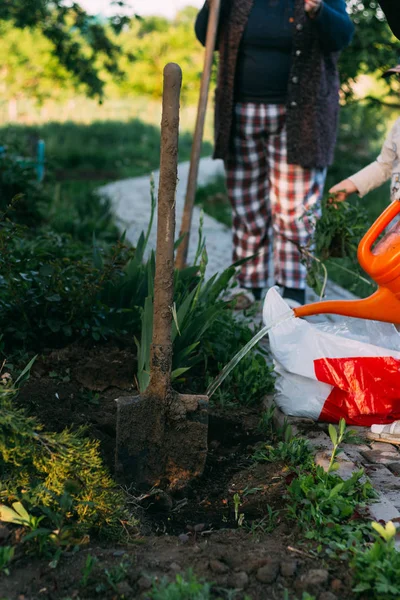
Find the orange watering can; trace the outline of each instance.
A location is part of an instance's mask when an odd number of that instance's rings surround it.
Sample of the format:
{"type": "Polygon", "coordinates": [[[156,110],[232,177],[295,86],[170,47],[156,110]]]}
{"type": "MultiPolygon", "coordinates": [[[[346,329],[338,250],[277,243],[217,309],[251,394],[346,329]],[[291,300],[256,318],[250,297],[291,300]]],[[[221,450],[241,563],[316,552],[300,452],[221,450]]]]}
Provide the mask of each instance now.
{"type": "Polygon", "coordinates": [[[396,222],[388,231],[384,237],[377,243],[377,239],[400,212],[400,200],[396,200],[389,205],[363,237],[358,247],[358,260],[362,268],[378,284],[378,290],[373,294],[365,299],[344,301],[326,301],[310,304],[294,309],[295,316],[302,317],[325,313],[336,314],[365,319],[394,323],[400,323],[400,222],[396,222]]]}

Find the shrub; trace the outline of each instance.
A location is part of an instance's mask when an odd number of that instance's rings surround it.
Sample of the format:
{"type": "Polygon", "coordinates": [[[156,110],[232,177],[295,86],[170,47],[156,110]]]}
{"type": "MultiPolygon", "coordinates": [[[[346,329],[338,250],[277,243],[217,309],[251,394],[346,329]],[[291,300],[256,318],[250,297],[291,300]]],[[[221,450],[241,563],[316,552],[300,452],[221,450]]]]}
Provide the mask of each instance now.
{"type": "Polygon", "coordinates": [[[56,512],[60,510],[60,500],[66,492],[73,500],[69,505],[67,520],[80,534],[94,532],[103,535],[116,536],[121,530],[120,521],[129,519],[124,509],[124,496],[118,489],[103,465],[99,453],[98,442],[86,438],[82,429],[74,432],[65,430],[60,433],[46,432],[36,418],[27,415],[24,410],[15,407],[13,401],[17,392],[8,375],[3,372],[0,387],[0,469],[1,473],[0,494],[1,503],[7,506],[19,501],[31,511],[41,507],[47,507],[56,512]]]}

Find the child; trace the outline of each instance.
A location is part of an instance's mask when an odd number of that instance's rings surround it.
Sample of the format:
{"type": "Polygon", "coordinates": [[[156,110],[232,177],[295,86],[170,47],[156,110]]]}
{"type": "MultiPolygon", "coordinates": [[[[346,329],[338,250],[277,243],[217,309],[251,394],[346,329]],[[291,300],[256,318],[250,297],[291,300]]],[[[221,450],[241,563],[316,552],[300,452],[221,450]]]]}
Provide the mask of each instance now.
{"type": "MultiPolygon", "coordinates": [[[[330,189],[330,193],[335,195],[335,201],[344,201],[351,193],[358,193],[361,198],[372,190],[380,186],[391,177],[392,182],[391,187],[391,201],[400,200],[400,117],[387,136],[380,154],[377,160],[355,174],[334,186],[330,189]]],[[[389,425],[372,425],[368,437],[375,440],[400,445],[400,421],[396,421],[389,425]]],[[[385,78],[395,73],[400,74],[400,64],[384,73],[385,78]]]]}
{"type": "MultiPolygon", "coordinates": [[[[344,201],[350,194],[355,193],[362,197],[372,190],[378,187],[391,178],[392,182],[391,189],[391,200],[400,200],[400,117],[395,123],[385,141],[380,154],[374,162],[350,177],[337,184],[330,189],[330,193],[335,195],[335,201],[344,201]]],[[[400,75],[400,63],[397,66],[386,71],[383,76],[387,77],[395,73],[400,75]]]]}

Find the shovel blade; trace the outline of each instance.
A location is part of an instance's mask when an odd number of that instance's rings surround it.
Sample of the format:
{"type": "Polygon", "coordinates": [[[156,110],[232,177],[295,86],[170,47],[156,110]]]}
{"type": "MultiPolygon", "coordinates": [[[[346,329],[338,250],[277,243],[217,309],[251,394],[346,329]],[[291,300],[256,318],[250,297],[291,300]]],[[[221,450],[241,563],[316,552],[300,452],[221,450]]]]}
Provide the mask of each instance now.
{"type": "Polygon", "coordinates": [[[117,416],[116,437],[115,470],[116,477],[119,482],[128,485],[132,484],[139,490],[147,488],[157,484],[166,468],[163,459],[162,447],[164,438],[164,430],[165,416],[163,410],[163,405],[157,398],[150,396],[130,396],[117,399],[117,416]]]}
{"type": "Polygon", "coordinates": [[[129,486],[133,485],[137,490],[145,490],[157,485],[172,491],[186,486],[192,479],[201,476],[205,468],[208,446],[208,396],[181,395],[171,390],[165,402],[160,402],[159,397],[152,395],[124,397],[117,399],[117,429],[115,463],[116,477],[119,482],[129,486]]]}
{"type": "Polygon", "coordinates": [[[170,490],[175,490],[183,488],[193,479],[199,477],[203,474],[206,462],[208,447],[208,396],[202,396],[175,394],[174,403],[170,409],[165,432],[165,446],[167,451],[166,470],[170,490]]]}

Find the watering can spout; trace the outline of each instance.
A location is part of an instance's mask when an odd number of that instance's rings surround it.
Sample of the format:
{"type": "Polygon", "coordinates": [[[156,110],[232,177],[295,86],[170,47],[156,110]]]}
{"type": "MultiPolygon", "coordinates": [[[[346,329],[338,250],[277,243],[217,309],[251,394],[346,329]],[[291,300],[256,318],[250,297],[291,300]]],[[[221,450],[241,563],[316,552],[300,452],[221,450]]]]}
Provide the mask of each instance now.
{"type": "Polygon", "coordinates": [[[305,305],[294,309],[294,313],[296,317],[305,317],[320,314],[336,314],[351,317],[394,323],[400,323],[400,295],[396,295],[386,288],[381,287],[375,293],[365,299],[342,301],[323,301],[305,305]]]}

